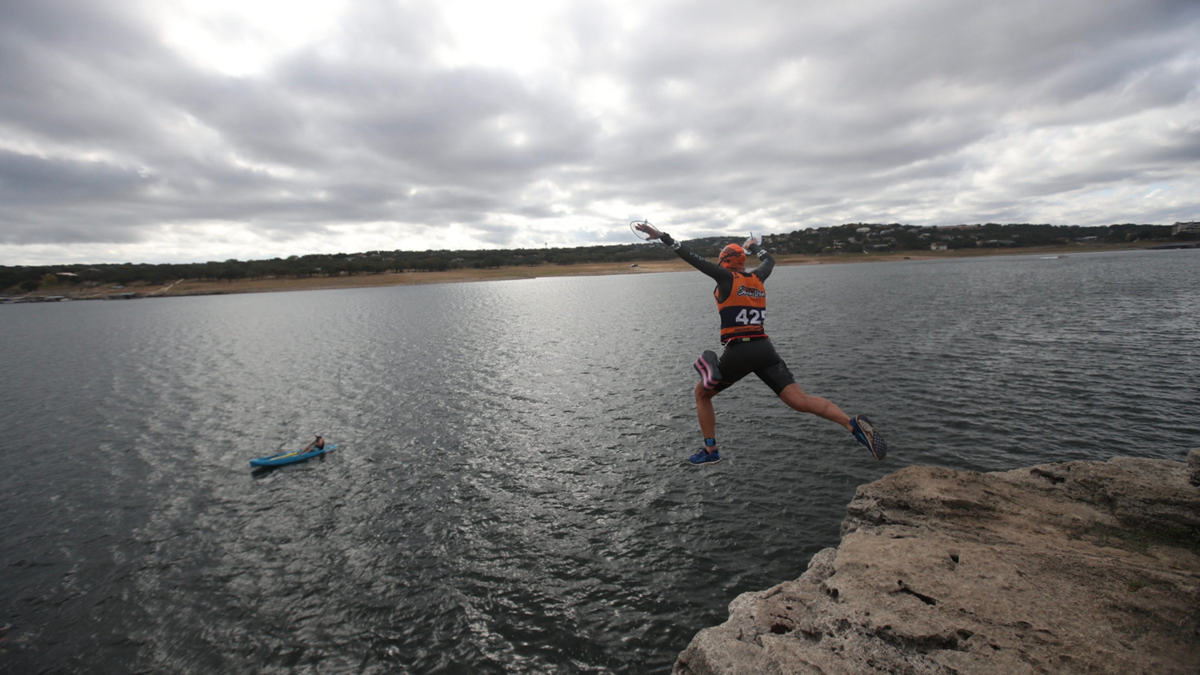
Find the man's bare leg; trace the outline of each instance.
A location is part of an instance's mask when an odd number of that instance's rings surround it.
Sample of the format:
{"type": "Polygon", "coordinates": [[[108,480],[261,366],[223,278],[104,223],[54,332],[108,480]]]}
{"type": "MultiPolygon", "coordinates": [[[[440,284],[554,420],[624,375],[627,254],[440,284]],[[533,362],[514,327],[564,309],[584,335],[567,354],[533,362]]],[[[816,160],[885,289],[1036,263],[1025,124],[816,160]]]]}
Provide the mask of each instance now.
{"type": "MultiPolygon", "coordinates": [[[[793,383],[784,388],[779,394],[779,398],[790,407],[798,411],[813,414],[841,425],[848,431],[852,431],[850,419],[838,406],[826,399],[805,393],[797,384],[793,383]]],[[[698,390],[697,398],[698,412],[700,407],[698,390]]],[[[711,401],[709,401],[709,411],[712,411],[711,401]]],[[[702,418],[701,423],[702,429],[704,423],[702,418]]]]}
{"type": "Polygon", "coordinates": [[[718,392],[706,389],[702,385],[697,384],[695,390],[696,407],[699,424],[704,438],[715,438],[715,412],[712,399],[718,392]]]}

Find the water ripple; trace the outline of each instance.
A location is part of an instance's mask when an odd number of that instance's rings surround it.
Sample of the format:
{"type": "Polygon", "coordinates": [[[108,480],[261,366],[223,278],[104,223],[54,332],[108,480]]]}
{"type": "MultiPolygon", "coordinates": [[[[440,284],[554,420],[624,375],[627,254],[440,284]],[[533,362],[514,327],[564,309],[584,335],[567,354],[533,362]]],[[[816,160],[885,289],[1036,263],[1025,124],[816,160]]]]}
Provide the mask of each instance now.
{"type": "Polygon", "coordinates": [[[839,523],[856,486],[910,463],[994,471],[1040,462],[1128,455],[1180,459],[1198,437],[1200,268],[1195,251],[1108,254],[779,268],[770,279],[772,338],[805,389],[875,418],[891,440],[890,461],[878,465],[837,426],[789,411],[752,377],[716,400],[725,462],[699,470],[682,464],[697,443],[690,362],[716,339],[709,282],[693,273],[2,308],[0,422],[12,441],[4,448],[1,623],[12,623],[7,658],[13,669],[85,672],[642,672],[665,669],[698,629],[721,621],[735,595],[799,576],[812,553],[837,541],[839,523]],[[342,447],[306,464],[250,474],[246,460],[306,442],[319,431],[342,447]]]}

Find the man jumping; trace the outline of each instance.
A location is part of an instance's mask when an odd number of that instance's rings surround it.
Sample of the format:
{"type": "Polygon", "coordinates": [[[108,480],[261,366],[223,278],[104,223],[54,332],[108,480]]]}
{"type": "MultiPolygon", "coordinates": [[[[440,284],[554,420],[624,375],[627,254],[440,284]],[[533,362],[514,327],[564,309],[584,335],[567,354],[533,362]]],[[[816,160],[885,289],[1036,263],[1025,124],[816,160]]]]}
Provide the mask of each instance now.
{"type": "Polygon", "coordinates": [[[831,401],[805,393],[798,385],[782,359],[778,355],[764,329],[766,309],[766,293],[763,283],[774,268],[774,259],[751,237],[744,245],[762,261],[753,272],[745,272],[746,250],[737,244],[730,244],[721,251],[718,264],[712,263],[646,222],[634,225],[651,239],[659,239],[669,246],[684,260],[717,282],[714,295],[721,318],[720,339],[725,349],[719,358],[713,351],[706,349],[694,365],[701,378],[695,389],[697,412],[705,446],[688,459],[694,465],[714,464],[722,460],[715,439],[715,414],[712,398],[751,372],[757,375],[788,406],[798,411],[813,414],[841,425],[872,453],[876,460],[884,459],[887,449],[883,438],[864,415],[849,417],[831,401]]]}

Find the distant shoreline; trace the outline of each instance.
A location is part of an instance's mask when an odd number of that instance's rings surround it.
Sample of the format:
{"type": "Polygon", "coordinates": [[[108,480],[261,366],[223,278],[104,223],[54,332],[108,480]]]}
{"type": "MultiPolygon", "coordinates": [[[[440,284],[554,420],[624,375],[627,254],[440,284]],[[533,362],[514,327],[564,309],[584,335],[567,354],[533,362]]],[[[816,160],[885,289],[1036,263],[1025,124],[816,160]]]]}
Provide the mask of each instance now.
{"type": "MultiPolygon", "coordinates": [[[[481,269],[469,268],[441,271],[310,277],[265,278],[229,280],[180,280],[163,285],[139,283],[127,285],[84,288],[64,285],[42,289],[30,294],[3,298],[9,302],[41,302],[59,300],[83,300],[190,296],[302,291],[529,279],[553,277],[660,273],[693,269],[682,260],[609,263],[549,264],[481,269]]],[[[1107,251],[1148,249],[1154,244],[1148,241],[1145,245],[1113,244],[1074,245],[996,249],[960,249],[944,251],[904,251],[864,254],[776,255],[776,263],[780,266],[867,263],[907,260],[918,261],[980,257],[1024,255],[1067,255],[1107,251]]]]}

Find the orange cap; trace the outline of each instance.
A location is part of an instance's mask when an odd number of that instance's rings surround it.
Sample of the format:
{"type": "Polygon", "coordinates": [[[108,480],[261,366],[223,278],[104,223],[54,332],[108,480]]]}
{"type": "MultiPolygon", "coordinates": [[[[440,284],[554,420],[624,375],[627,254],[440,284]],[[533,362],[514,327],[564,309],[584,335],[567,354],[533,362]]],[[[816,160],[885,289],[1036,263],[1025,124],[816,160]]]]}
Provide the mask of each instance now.
{"type": "Polygon", "coordinates": [[[746,255],[744,250],[740,244],[733,243],[726,246],[721,252],[719,258],[719,264],[724,267],[732,269],[743,269],[746,261],[746,255]]]}

